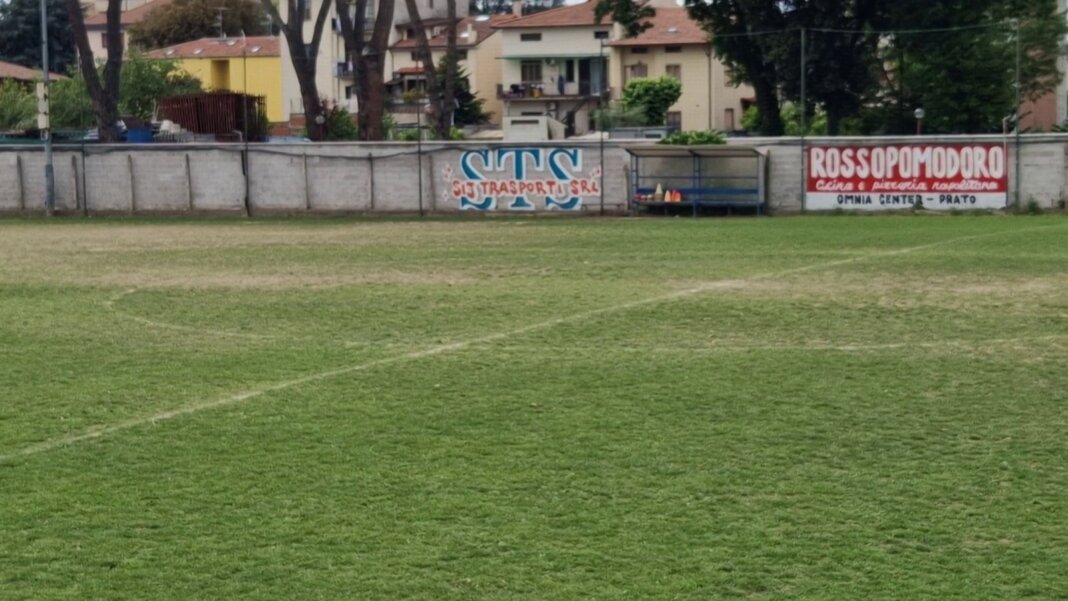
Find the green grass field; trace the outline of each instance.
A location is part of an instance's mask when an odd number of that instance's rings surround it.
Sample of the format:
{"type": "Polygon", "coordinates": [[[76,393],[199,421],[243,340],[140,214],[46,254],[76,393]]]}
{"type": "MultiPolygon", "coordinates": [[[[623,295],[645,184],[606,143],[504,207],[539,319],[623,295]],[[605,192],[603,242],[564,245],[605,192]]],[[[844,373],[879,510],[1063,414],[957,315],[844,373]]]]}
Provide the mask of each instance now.
{"type": "Polygon", "coordinates": [[[901,216],[745,219],[532,219],[405,221],[0,221],[0,599],[163,600],[224,599],[742,599],[945,600],[1068,599],[1068,218],[1064,217],[901,216]]]}

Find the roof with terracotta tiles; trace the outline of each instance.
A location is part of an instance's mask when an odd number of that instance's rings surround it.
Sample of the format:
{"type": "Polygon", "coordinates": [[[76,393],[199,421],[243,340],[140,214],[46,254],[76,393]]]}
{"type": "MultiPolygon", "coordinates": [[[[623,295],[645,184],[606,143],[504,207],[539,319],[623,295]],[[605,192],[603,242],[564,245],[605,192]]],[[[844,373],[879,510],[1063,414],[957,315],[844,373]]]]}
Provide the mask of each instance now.
{"type": "MultiPolygon", "coordinates": [[[[494,15],[486,19],[479,16],[470,16],[460,20],[457,25],[457,46],[461,48],[469,48],[477,45],[482,41],[494,34],[497,27],[504,23],[517,19],[514,15],[494,15]],[[474,39],[462,37],[470,25],[475,34],[474,39]]],[[[443,32],[429,40],[430,48],[445,48],[447,44],[447,34],[443,32]]],[[[415,37],[402,40],[393,45],[391,49],[414,49],[417,45],[415,37]]]]}
{"type": "MultiPolygon", "coordinates": [[[[3,61],[0,61],[0,80],[9,79],[20,81],[34,81],[42,78],[42,71],[38,69],[33,69],[16,64],[3,61]]],[[[65,76],[53,73],[50,73],[50,78],[55,79],[66,79],[65,76]]]]}
{"type": "MultiPolygon", "coordinates": [[[[126,26],[141,22],[153,11],[173,3],[176,0],[152,0],[138,7],[121,13],[120,21],[121,25],[126,26]]],[[[106,13],[99,13],[99,14],[86,18],[85,23],[86,27],[90,29],[98,29],[106,26],[106,13]]]]}
{"type": "Polygon", "coordinates": [[[268,57],[280,57],[280,45],[279,38],[270,36],[251,36],[244,38],[205,38],[151,51],[145,54],[146,58],[164,59],[201,58],[268,57]]]}
{"type": "Polygon", "coordinates": [[[636,37],[612,41],[609,46],[643,46],[666,45],[704,45],[708,43],[709,39],[708,33],[695,21],[690,18],[685,8],[655,8],[656,15],[647,20],[652,26],[636,37]]]}
{"type": "MultiPolygon", "coordinates": [[[[596,0],[588,0],[584,3],[550,9],[514,19],[496,26],[498,28],[538,28],[584,26],[591,26],[598,25],[594,16],[594,12],[596,4],[596,0]]],[[[607,14],[600,24],[608,26],[612,24],[611,16],[607,14]]]]}

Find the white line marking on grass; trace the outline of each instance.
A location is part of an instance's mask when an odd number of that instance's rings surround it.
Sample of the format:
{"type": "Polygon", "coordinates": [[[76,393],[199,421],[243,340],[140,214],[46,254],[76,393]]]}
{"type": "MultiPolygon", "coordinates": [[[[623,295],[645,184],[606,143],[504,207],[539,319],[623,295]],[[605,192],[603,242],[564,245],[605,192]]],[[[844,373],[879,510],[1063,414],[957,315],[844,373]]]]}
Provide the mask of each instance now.
{"type": "Polygon", "coordinates": [[[82,433],[64,436],[32,444],[0,456],[0,462],[35,455],[147,424],[152,424],[203,411],[241,403],[266,394],[310,383],[395,363],[420,359],[465,349],[471,346],[488,343],[597,316],[691,297],[710,290],[735,286],[745,281],[779,277],[884,257],[892,257],[964,241],[1041,229],[1049,229],[1060,225],[1012,230],[953,238],[916,246],[863,254],[853,257],[759,274],[743,278],[714,281],[690,288],[564,316],[531,324],[518,328],[458,342],[433,346],[425,349],[316,373],[262,387],[255,388],[213,400],[199,402],[149,415],[132,418],[108,425],[91,428],[82,433]]]}
{"type": "MultiPolygon", "coordinates": [[[[919,341],[864,344],[833,344],[821,342],[804,343],[727,344],[713,340],[704,345],[680,346],[602,346],[583,345],[551,346],[557,352],[601,352],[608,351],[617,352],[678,354],[693,353],[740,353],[756,351],[824,351],[854,353],[909,349],[972,348],[990,345],[1004,345],[1025,343],[1046,342],[1057,345],[1061,341],[1068,340],[1068,334],[1052,335],[1028,336],[1006,338],[968,339],[958,339],[923,342],[919,341]]],[[[514,352],[529,350],[530,346],[513,345],[503,346],[498,345],[496,349],[514,352]]]]}
{"type": "Polygon", "coordinates": [[[272,335],[238,332],[208,328],[203,328],[154,320],[130,313],[119,308],[115,305],[123,299],[140,291],[135,287],[114,295],[103,302],[103,306],[121,317],[125,318],[150,327],[184,332],[209,334],[218,336],[268,340],[281,338],[277,335],[272,335]]]}

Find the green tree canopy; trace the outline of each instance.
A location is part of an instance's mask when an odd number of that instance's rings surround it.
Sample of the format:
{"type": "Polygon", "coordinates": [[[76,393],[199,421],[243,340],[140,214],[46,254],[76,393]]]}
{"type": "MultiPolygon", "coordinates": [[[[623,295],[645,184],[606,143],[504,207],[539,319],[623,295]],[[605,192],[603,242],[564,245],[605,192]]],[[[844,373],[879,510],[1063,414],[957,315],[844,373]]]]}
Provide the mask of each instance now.
{"type": "Polygon", "coordinates": [[[194,77],[181,70],[177,62],[169,60],[147,59],[135,52],[125,61],[120,81],[120,110],[123,115],[133,115],[143,119],[152,119],[156,101],[161,98],[172,96],[196,93],[202,91],[202,83],[194,77]]]}
{"type": "Polygon", "coordinates": [[[37,112],[35,98],[24,85],[12,80],[0,81],[0,132],[25,129],[32,126],[37,112]]]}
{"type": "MultiPolygon", "coordinates": [[[[0,3],[0,59],[32,68],[41,68],[41,45],[40,12],[38,0],[9,0],[0,3]]],[[[74,65],[75,53],[66,11],[62,0],[47,0],[49,55],[52,72],[65,73],[74,65]]]]}
{"type": "MultiPolygon", "coordinates": [[[[182,71],[173,60],[151,60],[134,53],[126,60],[120,76],[120,86],[119,111],[122,116],[131,115],[146,120],[152,119],[156,100],[165,97],[193,93],[202,91],[201,82],[182,71]]],[[[70,129],[91,127],[95,118],[86,89],[84,80],[79,73],[69,79],[53,82],[51,89],[51,115],[53,127],[70,129]]]]}
{"type": "MultiPolygon", "coordinates": [[[[457,107],[453,114],[453,118],[455,126],[474,125],[485,123],[489,120],[492,114],[483,110],[485,100],[478,98],[476,94],[471,91],[469,78],[463,67],[458,67],[455,97],[457,107]]],[[[443,88],[446,75],[446,66],[444,60],[437,65],[436,72],[439,83],[439,88],[443,88]]]]}
{"type": "Polygon", "coordinates": [[[953,0],[936,2],[913,0],[901,0],[888,9],[889,19],[898,29],[941,28],[945,31],[901,34],[890,37],[880,50],[880,64],[885,71],[882,78],[888,83],[863,116],[866,130],[881,133],[907,133],[915,128],[914,109],[922,107],[925,111],[925,130],[934,133],[977,133],[1002,131],[1002,121],[1016,112],[1017,23],[1019,35],[1021,95],[1023,100],[1036,98],[1055,89],[1061,77],[1057,67],[1057,60],[1062,51],[1061,42],[1068,31],[1064,14],[1057,12],[1056,0],[953,0]]]}
{"type": "MultiPolygon", "coordinates": [[[[785,100],[800,106],[802,74],[802,36],[805,41],[805,116],[824,113],[829,135],[839,134],[845,121],[866,133],[905,133],[916,127],[912,112],[922,105],[928,115],[928,131],[974,133],[1000,130],[1002,119],[1015,112],[1016,29],[1011,20],[1019,22],[1022,97],[1032,99],[1054,89],[1061,78],[1056,66],[1068,25],[1055,0],[755,0],[685,0],[690,14],[710,31],[716,56],[724,62],[735,81],[749,84],[755,89],[759,133],[778,136],[785,132],[781,110],[785,100]]],[[[636,24],[635,9],[625,0],[599,0],[599,12],[609,13],[630,32],[636,24]]]]}
{"type": "Polygon", "coordinates": [[[623,90],[622,99],[622,105],[625,110],[640,110],[645,114],[644,125],[652,126],[663,125],[665,121],[667,111],[680,98],[682,89],[679,80],[665,76],[658,78],[639,78],[633,79],[627,83],[623,90]]]}
{"type": "Polygon", "coordinates": [[[260,35],[268,33],[268,19],[260,4],[252,0],[178,0],[153,11],[141,22],[129,28],[131,44],[142,49],[159,48],[206,37],[251,35],[260,35]]]}

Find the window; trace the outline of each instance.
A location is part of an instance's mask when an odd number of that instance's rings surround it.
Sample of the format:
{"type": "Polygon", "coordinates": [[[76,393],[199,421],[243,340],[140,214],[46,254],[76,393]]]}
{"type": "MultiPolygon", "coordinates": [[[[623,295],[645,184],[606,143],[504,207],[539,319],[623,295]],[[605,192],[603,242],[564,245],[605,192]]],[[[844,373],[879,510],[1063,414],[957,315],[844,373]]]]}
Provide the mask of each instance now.
{"type": "Polygon", "coordinates": [[[310,21],[312,18],[312,10],[311,3],[309,0],[305,0],[303,5],[304,9],[303,19],[306,21],[310,21]]]}
{"type": "Polygon", "coordinates": [[[416,51],[412,51],[410,57],[413,62],[419,62],[421,61],[421,57],[420,52],[416,51]]]}
{"type": "Polygon", "coordinates": [[[609,37],[609,31],[595,31],[593,35],[594,35],[594,39],[602,40],[603,39],[608,39],[609,37]]]}
{"type": "Polygon", "coordinates": [[[457,50],[457,60],[467,60],[468,56],[468,51],[466,50],[457,50]]]}
{"type": "Polygon", "coordinates": [[[666,113],[665,126],[672,127],[681,130],[682,124],[681,112],[677,111],[670,111],[666,113]]]}
{"type": "Polygon", "coordinates": [[[665,53],[681,53],[683,47],[675,45],[677,46],[665,46],[665,53]]]}
{"type": "Polygon", "coordinates": [[[677,64],[670,64],[665,66],[665,75],[667,76],[681,81],[681,65],[677,64]]]}
{"type": "Polygon", "coordinates": [[[648,47],[637,46],[631,48],[631,54],[647,54],[648,52],[648,47]]]}
{"type": "MultiPolygon", "coordinates": [[[[107,33],[101,33],[101,42],[103,47],[106,51],[108,47],[108,38],[107,33]]],[[[124,37],[124,33],[120,33],[119,43],[125,47],[124,37]]]]}
{"type": "Polygon", "coordinates": [[[542,33],[520,33],[520,41],[525,42],[542,41],[542,33]]]}
{"type": "Polygon", "coordinates": [[[542,83],[542,61],[521,61],[521,80],[525,83],[542,83]]]}
{"type": "Polygon", "coordinates": [[[734,108],[727,108],[724,112],[724,131],[735,131],[735,123],[734,108]]]}
{"type": "Polygon", "coordinates": [[[625,66],[625,78],[624,84],[635,78],[642,78],[648,76],[648,70],[647,65],[641,63],[625,66]]]}
{"type": "Polygon", "coordinates": [[[565,82],[575,82],[575,61],[571,60],[565,60],[565,82]]]}
{"type": "Polygon", "coordinates": [[[354,85],[346,85],[344,91],[345,99],[351,99],[355,94],[354,85]]]}

